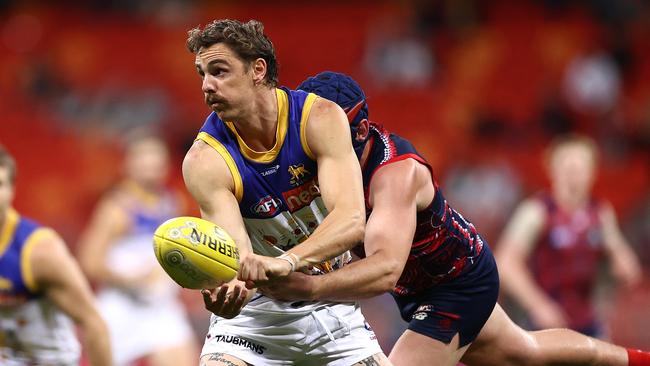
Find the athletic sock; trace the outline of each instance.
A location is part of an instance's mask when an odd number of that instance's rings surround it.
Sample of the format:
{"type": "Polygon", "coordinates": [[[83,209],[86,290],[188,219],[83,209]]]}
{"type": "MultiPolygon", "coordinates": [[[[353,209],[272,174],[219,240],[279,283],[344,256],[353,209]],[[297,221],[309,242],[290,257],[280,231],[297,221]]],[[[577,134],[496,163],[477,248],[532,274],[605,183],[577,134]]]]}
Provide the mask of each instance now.
{"type": "Polygon", "coordinates": [[[650,353],[639,350],[631,349],[627,349],[628,357],[628,366],[650,366],[650,353]]]}

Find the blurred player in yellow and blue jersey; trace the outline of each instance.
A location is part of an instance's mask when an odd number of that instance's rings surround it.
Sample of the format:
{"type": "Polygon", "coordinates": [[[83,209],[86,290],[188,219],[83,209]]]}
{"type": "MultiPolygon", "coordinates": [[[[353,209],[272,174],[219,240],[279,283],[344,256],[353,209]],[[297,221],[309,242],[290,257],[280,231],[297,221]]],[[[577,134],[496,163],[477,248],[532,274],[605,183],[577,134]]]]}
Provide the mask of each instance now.
{"type": "Polygon", "coordinates": [[[81,328],[91,365],[111,366],[109,339],[105,324],[96,309],[90,288],[63,241],[54,231],[18,214],[11,206],[15,189],[15,163],[11,155],[0,146],[0,364],[9,366],[20,365],[75,365],[79,363],[81,350],[75,334],[74,322],[81,328]]]}
{"type": "Polygon", "coordinates": [[[164,142],[158,137],[145,133],[135,133],[127,142],[125,152],[125,178],[103,197],[97,206],[86,230],[82,233],[80,245],[82,265],[90,278],[99,284],[98,301],[100,312],[107,322],[112,339],[114,360],[116,365],[125,365],[145,357],[151,365],[194,365],[196,361],[194,337],[183,306],[178,298],[180,288],[166,275],[155,259],[152,248],[152,236],[156,228],[164,221],[180,214],[181,202],[179,194],[166,187],[169,164],[168,150],[164,142]]]}

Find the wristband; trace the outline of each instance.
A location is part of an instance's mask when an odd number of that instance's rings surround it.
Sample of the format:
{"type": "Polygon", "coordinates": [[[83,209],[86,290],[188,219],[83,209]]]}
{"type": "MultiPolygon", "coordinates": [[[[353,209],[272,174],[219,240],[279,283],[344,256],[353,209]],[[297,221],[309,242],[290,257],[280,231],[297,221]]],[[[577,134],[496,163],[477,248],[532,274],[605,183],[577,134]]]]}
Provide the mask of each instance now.
{"type": "Polygon", "coordinates": [[[298,262],[298,256],[292,253],[285,253],[275,258],[285,260],[289,263],[291,267],[290,272],[294,272],[296,270],[296,266],[298,262]]]}

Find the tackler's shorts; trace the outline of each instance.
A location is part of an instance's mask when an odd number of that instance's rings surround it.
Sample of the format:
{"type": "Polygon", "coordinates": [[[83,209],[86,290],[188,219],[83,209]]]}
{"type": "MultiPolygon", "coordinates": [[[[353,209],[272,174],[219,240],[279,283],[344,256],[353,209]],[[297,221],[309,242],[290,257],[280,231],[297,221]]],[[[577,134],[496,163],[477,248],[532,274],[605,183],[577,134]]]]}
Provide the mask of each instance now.
{"type": "Polygon", "coordinates": [[[201,356],[218,353],[227,354],[253,365],[315,365],[348,366],[367,358],[382,351],[374,333],[366,322],[357,303],[298,303],[280,302],[260,295],[247,304],[239,315],[232,319],[221,318],[213,315],[201,356]]]}
{"type": "Polygon", "coordinates": [[[499,289],[499,279],[496,263],[489,247],[485,245],[479,256],[460,275],[449,282],[437,285],[423,293],[409,296],[394,296],[400,310],[402,318],[409,323],[408,329],[418,333],[440,341],[449,345],[455,334],[459,334],[460,348],[474,341],[482,328],[487,321],[497,301],[499,289]]]}

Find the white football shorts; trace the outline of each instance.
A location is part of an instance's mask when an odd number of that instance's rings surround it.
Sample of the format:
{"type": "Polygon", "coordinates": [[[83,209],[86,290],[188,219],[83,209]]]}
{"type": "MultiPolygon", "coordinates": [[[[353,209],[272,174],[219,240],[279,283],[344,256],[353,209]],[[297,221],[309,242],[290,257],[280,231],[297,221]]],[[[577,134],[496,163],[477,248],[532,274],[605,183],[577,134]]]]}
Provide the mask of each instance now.
{"type": "Polygon", "coordinates": [[[246,305],[238,316],[232,319],[227,319],[212,315],[209,330],[200,357],[211,354],[220,353],[232,356],[253,365],[299,365],[303,366],[314,365],[349,366],[382,351],[374,333],[363,317],[358,303],[290,302],[276,301],[262,295],[258,295],[246,305]]]}
{"type": "Polygon", "coordinates": [[[152,354],[158,350],[180,345],[192,340],[194,335],[184,308],[180,302],[174,298],[164,298],[157,302],[142,301],[135,297],[131,297],[121,291],[112,289],[105,289],[98,294],[97,301],[99,310],[106,322],[110,333],[114,365],[126,365],[144,356],[152,354]]]}

